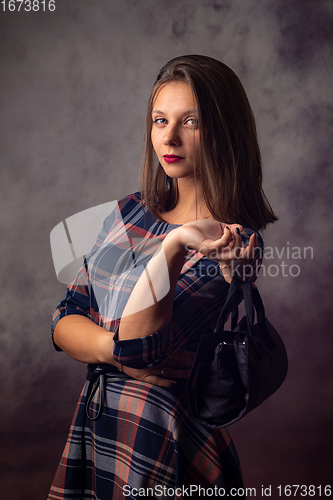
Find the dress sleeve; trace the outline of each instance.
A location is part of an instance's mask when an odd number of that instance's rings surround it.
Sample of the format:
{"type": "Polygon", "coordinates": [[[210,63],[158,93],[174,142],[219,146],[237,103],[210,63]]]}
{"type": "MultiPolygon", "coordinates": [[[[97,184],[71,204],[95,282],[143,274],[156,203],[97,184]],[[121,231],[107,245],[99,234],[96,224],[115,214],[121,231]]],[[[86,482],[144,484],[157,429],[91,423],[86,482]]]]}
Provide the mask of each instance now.
{"type": "Polygon", "coordinates": [[[223,304],[228,290],[229,285],[225,282],[218,265],[207,259],[203,258],[185,274],[181,275],[176,287],[172,318],[169,324],[163,329],[145,337],[127,340],[118,340],[118,331],[114,336],[114,358],[121,364],[135,368],[142,368],[160,364],[185,344],[193,344],[204,333],[213,329],[219,310],[219,306],[223,304]]]}
{"type": "Polygon", "coordinates": [[[85,265],[79,271],[74,281],[67,286],[66,294],[62,301],[57,305],[52,314],[51,332],[53,344],[56,350],[61,351],[54,341],[54,330],[57,324],[63,317],[74,314],[89,317],[90,303],[88,281],[85,265]]]}
{"type": "Polygon", "coordinates": [[[88,256],[84,260],[83,266],[79,270],[74,280],[67,287],[65,296],[56,307],[53,311],[52,315],[51,332],[53,344],[57,352],[62,350],[54,343],[54,330],[57,324],[63,317],[74,314],[88,317],[98,324],[101,322],[97,311],[93,306],[91,298],[90,285],[90,280],[87,261],[100,249],[117,217],[117,213],[120,212],[118,206],[104,221],[102,228],[98,236],[95,244],[88,256]]]}
{"type": "MultiPolygon", "coordinates": [[[[175,290],[174,304],[172,318],[170,322],[164,329],[145,337],[127,340],[119,340],[117,330],[114,336],[114,358],[118,363],[135,368],[142,368],[161,364],[166,359],[182,347],[195,352],[197,346],[202,334],[208,333],[214,329],[219,315],[227,296],[229,285],[224,279],[218,264],[211,260],[203,257],[188,269],[184,266],[175,290]]],[[[252,262],[252,272],[247,268],[245,279],[254,281],[257,277],[262,260],[263,248],[263,242],[261,237],[257,232],[257,249],[252,262]]],[[[248,244],[249,238],[254,231],[249,228],[244,229],[241,235],[243,244],[248,244]]]]}

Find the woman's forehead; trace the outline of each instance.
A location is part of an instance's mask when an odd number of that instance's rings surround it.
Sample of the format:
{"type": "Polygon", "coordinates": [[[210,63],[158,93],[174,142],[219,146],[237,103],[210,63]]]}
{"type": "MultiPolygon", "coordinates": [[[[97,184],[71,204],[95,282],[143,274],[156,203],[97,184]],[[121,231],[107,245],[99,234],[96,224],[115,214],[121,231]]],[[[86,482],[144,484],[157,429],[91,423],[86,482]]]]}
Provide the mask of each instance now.
{"type": "Polygon", "coordinates": [[[197,111],[197,106],[194,94],[191,88],[187,83],[183,82],[171,81],[163,84],[156,94],[153,103],[153,110],[158,109],[158,111],[161,107],[174,108],[181,106],[188,109],[193,111],[197,111]]]}

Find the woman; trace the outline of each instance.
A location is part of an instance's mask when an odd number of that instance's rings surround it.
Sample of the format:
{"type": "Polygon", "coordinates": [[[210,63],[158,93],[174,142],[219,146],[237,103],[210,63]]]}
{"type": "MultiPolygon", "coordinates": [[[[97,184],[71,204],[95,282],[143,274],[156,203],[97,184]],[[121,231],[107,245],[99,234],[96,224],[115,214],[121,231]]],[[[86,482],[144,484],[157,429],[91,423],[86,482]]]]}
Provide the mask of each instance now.
{"type": "Polygon", "coordinates": [[[49,499],[81,498],[105,500],[143,497],[170,498],[189,496],[193,498],[213,497],[208,488],[214,488],[215,497],[243,485],[236,452],[227,429],[212,431],[198,424],[189,412],[186,396],[186,382],[200,336],[213,330],[234,273],[238,273],[243,279],[255,280],[263,244],[258,230],[277,220],[262,191],[261,162],[253,114],[242,85],[230,68],[209,57],[192,55],[172,59],[159,73],[150,98],[147,115],[146,150],[141,193],[135,193],[120,201],[116,210],[106,219],[95,246],[73,283],[68,286],[66,296],[55,310],[53,323],[55,347],[78,360],[89,364],[88,380],[80,397],[65,449],[49,495],[49,499]]]}

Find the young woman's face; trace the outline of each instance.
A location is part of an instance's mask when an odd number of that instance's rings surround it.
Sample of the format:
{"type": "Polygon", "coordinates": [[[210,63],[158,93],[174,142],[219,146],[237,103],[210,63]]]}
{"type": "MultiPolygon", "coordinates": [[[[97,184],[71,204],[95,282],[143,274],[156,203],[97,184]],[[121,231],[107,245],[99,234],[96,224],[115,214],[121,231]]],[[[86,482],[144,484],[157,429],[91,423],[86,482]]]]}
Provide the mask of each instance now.
{"type": "Polygon", "coordinates": [[[193,178],[194,170],[194,164],[198,159],[200,144],[198,117],[198,109],[190,88],[186,83],[180,82],[171,82],[164,85],[158,93],[154,102],[152,114],[152,122],[151,138],[154,149],[163,168],[167,175],[172,178],[193,178]]]}

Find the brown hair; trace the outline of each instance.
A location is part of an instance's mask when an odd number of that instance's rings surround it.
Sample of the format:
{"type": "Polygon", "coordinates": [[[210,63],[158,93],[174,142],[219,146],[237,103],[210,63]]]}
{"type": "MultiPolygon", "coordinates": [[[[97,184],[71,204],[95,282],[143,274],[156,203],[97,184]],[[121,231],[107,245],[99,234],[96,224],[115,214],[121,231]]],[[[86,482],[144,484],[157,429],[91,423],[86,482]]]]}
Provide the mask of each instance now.
{"type": "Polygon", "coordinates": [[[178,195],[176,179],[172,179],[166,175],[160,163],[156,165],[155,156],[151,140],[152,111],[155,98],[162,86],[169,82],[178,81],[187,83],[192,90],[198,109],[201,146],[199,162],[195,167],[200,178],[206,204],[214,218],[222,222],[230,223],[235,222],[245,225],[249,225],[258,230],[265,228],[267,224],[275,222],[277,219],[262,189],[262,176],[261,159],[254,116],[243,86],[233,71],[223,63],[207,56],[195,55],[188,55],[175,58],[168,62],[160,71],[153,88],[148,105],[146,129],[146,147],[142,179],[142,194],[145,204],[154,216],[161,219],[160,213],[171,210],[176,204],[178,195]]]}

